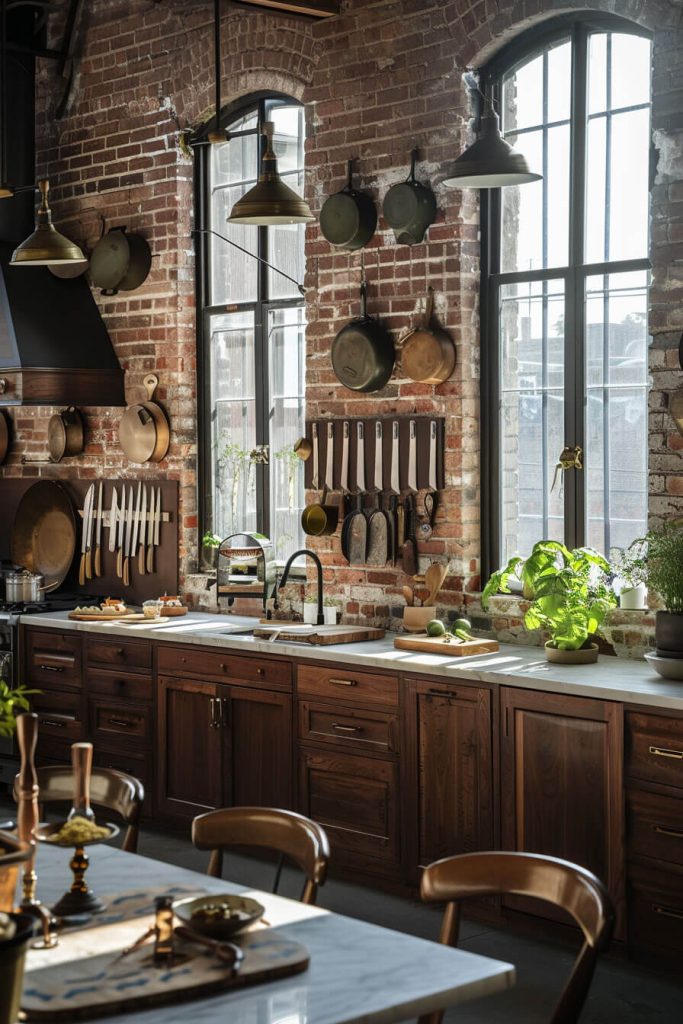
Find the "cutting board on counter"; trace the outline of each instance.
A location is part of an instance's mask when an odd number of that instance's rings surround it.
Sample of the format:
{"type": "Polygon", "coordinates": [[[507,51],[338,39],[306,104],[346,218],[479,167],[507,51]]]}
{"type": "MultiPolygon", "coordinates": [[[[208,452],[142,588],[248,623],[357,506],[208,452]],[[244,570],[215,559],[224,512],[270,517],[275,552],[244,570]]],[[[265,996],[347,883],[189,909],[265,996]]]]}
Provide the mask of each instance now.
{"type": "Polygon", "coordinates": [[[458,642],[452,638],[449,642],[446,637],[431,637],[424,633],[396,637],[394,641],[394,647],[398,649],[427,653],[434,653],[452,657],[477,655],[497,652],[500,648],[498,642],[494,640],[476,639],[469,641],[458,642]]]}
{"type": "Polygon", "coordinates": [[[277,625],[256,627],[253,632],[255,638],[269,639],[276,632],[278,641],[305,643],[318,646],[361,642],[382,639],[385,634],[385,629],[363,626],[346,626],[342,625],[330,626],[323,625],[319,626],[302,624],[279,627],[277,625]]]}

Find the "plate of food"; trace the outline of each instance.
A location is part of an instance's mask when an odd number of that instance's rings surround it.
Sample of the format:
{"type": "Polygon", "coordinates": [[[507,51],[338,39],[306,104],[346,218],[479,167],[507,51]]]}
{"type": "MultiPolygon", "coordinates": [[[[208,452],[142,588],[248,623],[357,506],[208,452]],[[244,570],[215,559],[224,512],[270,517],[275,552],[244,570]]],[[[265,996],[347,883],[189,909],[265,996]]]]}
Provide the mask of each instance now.
{"type": "Polygon", "coordinates": [[[110,823],[98,824],[93,820],[78,815],[65,821],[43,825],[34,830],[33,835],[40,841],[63,847],[80,847],[108,841],[118,835],[119,829],[117,825],[110,823]]]}
{"type": "Polygon", "coordinates": [[[185,926],[201,935],[216,939],[227,939],[262,917],[265,911],[262,905],[250,897],[233,894],[214,894],[195,898],[187,898],[174,902],[172,909],[185,926]]]}
{"type": "Polygon", "coordinates": [[[117,599],[107,598],[102,604],[89,606],[76,607],[69,613],[68,618],[77,621],[91,621],[108,620],[113,621],[118,619],[127,618],[133,614],[129,610],[123,600],[117,599]]]}

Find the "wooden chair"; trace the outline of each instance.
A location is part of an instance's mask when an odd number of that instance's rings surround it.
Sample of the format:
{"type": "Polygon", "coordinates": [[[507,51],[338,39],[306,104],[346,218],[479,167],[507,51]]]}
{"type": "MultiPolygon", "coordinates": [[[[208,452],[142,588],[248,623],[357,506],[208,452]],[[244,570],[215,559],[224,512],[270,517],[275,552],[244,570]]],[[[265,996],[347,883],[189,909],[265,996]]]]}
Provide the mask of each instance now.
{"type": "Polygon", "coordinates": [[[267,849],[279,852],[282,856],[272,891],[276,892],[284,857],[288,857],[298,865],[307,877],[300,901],[309,904],[315,903],[318,887],[325,881],[330,853],[327,835],[317,823],[293,811],[256,807],[234,807],[211,811],[196,817],[192,824],[192,841],[199,850],[212,850],[207,873],[214,877],[221,877],[223,849],[245,847],[267,849]]]}
{"type": "MultiPolygon", "coordinates": [[[[90,780],[90,799],[93,806],[102,807],[117,814],[128,827],[125,834],[122,849],[128,852],[137,852],[139,823],[144,795],[144,785],[135,777],[113,769],[93,768],[90,780]]],[[[71,803],[73,799],[74,779],[72,768],[64,766],[49,766],[36,769],[39,788],[39,801],[40,805],[57,802],[71,803]]],[[[17,798],[18,775],[15,780],[14,791],[15,801],[17,798]]]]}
{"type": "MultiPolygon", "coordinates": [[[[593,874],[579,866],[557,858],[517,852],[479,852],[445,858],[429,865],[424,871],[421,883],[421,896],[426,902],[447,902],[439,939],[442,944],[457,945],[460,913],[459,901],[473,897],[510,894],[541,899],[560,907],[572,917],[582,931],[584,942],[549,1024],[574,1024],[578,1019],[590,986],[599,953],[608,946],[614,923],[614,911],[610,897],[603,883],[593,874]]],[[[420,1024],[441,1024],[443,1011],[421,1018],[420,1024]]]]}

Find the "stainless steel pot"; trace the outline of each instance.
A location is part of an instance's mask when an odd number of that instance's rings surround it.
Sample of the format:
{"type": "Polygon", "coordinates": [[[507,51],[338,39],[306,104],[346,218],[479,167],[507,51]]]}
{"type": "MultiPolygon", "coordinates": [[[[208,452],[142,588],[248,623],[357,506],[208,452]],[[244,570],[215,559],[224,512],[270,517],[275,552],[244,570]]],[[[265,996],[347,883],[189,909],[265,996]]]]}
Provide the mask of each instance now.
{"type": "Polygon", "coordinates": [[[34,574],[28,571],[16,571],[5,574],[5,600],[10,603],[23,602],[39,602],[44,600],[45,594],[44,577],[38,574],[34,574]]]}

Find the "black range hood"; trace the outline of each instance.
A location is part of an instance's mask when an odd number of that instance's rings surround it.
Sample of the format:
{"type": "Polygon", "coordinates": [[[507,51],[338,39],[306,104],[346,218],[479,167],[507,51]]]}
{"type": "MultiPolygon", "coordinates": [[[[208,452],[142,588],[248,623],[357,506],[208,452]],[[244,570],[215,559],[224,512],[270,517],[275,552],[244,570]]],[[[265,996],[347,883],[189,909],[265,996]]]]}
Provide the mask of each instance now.
{"type": "MultiPolygon", "coordinates": [[[[85,277],[68,279],[58,278],[45,267],[10,266],[10,259],[15,247],[33,231],[36,194],[29,192],[0,200],[0,406],[35,405],[125,406],[124,377],[108,333],[85,277]]],[[[23,52],[11,50],[8,54],[6,110],[13,113],[7,120],[7,178],[14,186],[35,182],[35,66],[35,58],[23,52]]],[[[21,6],[7,14],[8,39],[26,47],[35,45],[35,11],[21,6]]]]}

